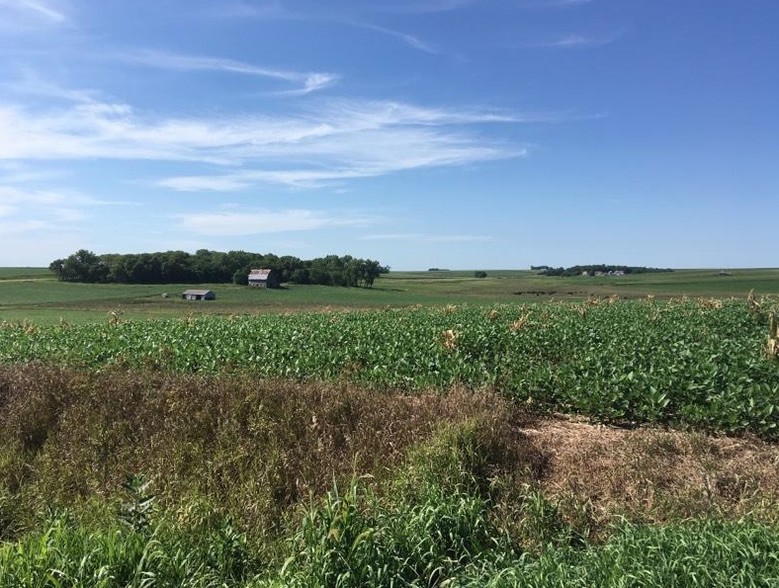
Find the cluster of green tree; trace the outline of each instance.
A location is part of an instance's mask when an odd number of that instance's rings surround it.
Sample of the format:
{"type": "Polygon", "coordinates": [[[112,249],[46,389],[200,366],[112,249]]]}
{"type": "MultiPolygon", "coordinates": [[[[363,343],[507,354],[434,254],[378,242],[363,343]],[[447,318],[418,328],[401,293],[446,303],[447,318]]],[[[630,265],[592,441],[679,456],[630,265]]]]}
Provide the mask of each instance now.
{"type": "Polygon", "coordinates": [[[547,266],[531,266],[531,269],[541,269],[540,274],[550,276],[575,276],[584,274],[585,272],[590,275],[598,273],[605,274],[619,272],[626,274],[657,273],[666,272],[672,272],[673,270],[669,268],[655,268],[639,266],[609,265],[603,264],[597,264],[593,265],[578,265],[566,268],[559,267],[555,268],[547,266]]]}
{"type": "Polygon", "coordinates": [[[181,251],[134,254],[113,254],[97,255],[90,251],[82,249],[66,258],[53,261],[49,267],[61,281],[97,283],[155,284],[174,283],[226,283],[247,284],[249,271],[254,268],[270,269],[277,272],[280,282],[345,286],[371,287],[378,275],[389,272],[389,268],[374,260],[332,255],[310,260],[302,260],[296,257],[253,253],[242,251],[219,252],[202,249],[193,254],[181,251]]]}

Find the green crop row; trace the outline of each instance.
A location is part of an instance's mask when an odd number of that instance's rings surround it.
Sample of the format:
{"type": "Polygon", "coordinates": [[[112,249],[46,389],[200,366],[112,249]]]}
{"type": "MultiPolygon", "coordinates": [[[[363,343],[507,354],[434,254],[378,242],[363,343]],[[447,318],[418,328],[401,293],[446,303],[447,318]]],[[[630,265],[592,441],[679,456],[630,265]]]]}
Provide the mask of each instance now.
{"type": "Polygon", "coordinates": [[[402,390],[447,389],[455,385],[495,389],[542,409],[585,414],[608,423],[662,423],[731,432],[751,431],[770,438],[779,435],[779,364],[770,352],[769,317],[742,302],[686,300],[660,302],[643,300],[600,303],[428,308],[363,312],[192,318],[154,321],[110,321],[100,324],[52,326],[4,325],[0,330],[0,362],[52,362],[87,368],[115,366],[189,373],[245,372],[268,377],[355,381],[369,386],[402,390]]]}

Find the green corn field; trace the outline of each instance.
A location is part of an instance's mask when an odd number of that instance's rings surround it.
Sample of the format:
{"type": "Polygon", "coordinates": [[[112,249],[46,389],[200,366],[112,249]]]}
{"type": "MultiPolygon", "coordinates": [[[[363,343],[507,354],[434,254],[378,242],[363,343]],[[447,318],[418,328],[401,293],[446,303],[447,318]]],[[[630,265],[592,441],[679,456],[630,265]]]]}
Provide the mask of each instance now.
{"type": "Polygon", "coordinates": [[[694,300],[659,302],[653,300],[483,307],[465,306],[378,311],[194,318],[151,321],[124,321],[114,315],[102,323],[40,327],[32,325],[4,325],[0,330],[0,361],[8,363],[40,362],[82,367],[88,369],[113,366],[194,374],[247,373],[264,377],[356,382],[374,388],[407,391],[446,390],[455,385],[494,390],[543,410],[582,414],[603,422],[627,424],[655,423],[732,433],[751,432],[770,438],[779,433],[779,364],[776,359],[775,315],[740,301],[694,300]]]}

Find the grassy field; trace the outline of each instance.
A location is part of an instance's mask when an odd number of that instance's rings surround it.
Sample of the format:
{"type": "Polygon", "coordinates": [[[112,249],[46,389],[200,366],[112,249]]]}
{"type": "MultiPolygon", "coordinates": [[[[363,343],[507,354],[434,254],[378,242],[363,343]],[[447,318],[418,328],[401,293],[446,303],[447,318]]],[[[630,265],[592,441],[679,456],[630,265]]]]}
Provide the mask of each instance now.
{"type": "Polygon", "coordinates": [[[52,277],[52,273],[46,268],[23,267],[0,267],[0,280],[20,280],[43,279],[49,279],[52,277]]]}
{"type": "Polygon", "coordinates": [[[582,300],[590,296],[605,297],[639,298],[652,295],[662,298],[686,296],[719,297],[745,297],[751,289],[757,294],[779,294],[779,269],[730,270],[725,276],[716,270],[678,270],[673,272],[616,277],[545,277],[529,271],[489,270],[487,278],[475,279],[472,271],[430,272],[393,272],[380,278],[372,289],[290,285],[280,290],[257,290],[231,284],[107,285],[78,284],[57,282],[47,270],[38,268],[2,268],[0,272],[0,321],[30,321],[42,324],[53,324],[63,319],[69,322],[104,320],[109,313],[119,313],[126,318],[162,318],[206,313],[223,315],[291,312],[348,308],[355,309],[472,303],[478,304],[511,303],[553,300],[582,300]],[[180,299],[180,292],[191,287],[209,288],[216,292],[217,300],[206,303],[194,303],[180,299]]]}

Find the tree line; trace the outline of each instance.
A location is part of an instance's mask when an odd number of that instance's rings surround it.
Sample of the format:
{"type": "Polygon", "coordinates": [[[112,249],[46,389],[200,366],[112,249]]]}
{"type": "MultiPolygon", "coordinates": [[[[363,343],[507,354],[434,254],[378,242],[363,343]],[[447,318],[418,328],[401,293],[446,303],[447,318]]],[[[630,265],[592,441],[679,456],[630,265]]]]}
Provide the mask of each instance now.
{"type": "Polygon", "coordinates": [[[531,270],[540,270],[540,275],[555,276],[562,276],[566,277],[583,275],[585,272],[590,275],[597,273],[607,274],[610,272],[621,272],[625,274],[657,273],[664,272],[671,272],[674,270],[667,268],[665,269],[640,266],[610,265],[602,264],[595,264],[593,265],[578,265],[566,268],[561,267],[555,268],[546,265],[538,266],[531,266],[531,270]]]}
{"type": "Polygon", "coordinates": [[[271,253],[263,254],[240,251],[219,252],[202,249],[193,254],[182,251],[174,251],[134,254],[110,254],[98,255],[84,248],[65,258],[53,261],[49,267],[60,281],[95,283],[150,284],[183,283],[226,283],[247,284],[249,271],[256,268],[271,269],[278,274],[280,282],[342,286],[371,287],[379,275],[389,272],[389,268],[374,260],[334,255],[308,260],[302,260],[293,256],[278,256],[271,253]]]}

